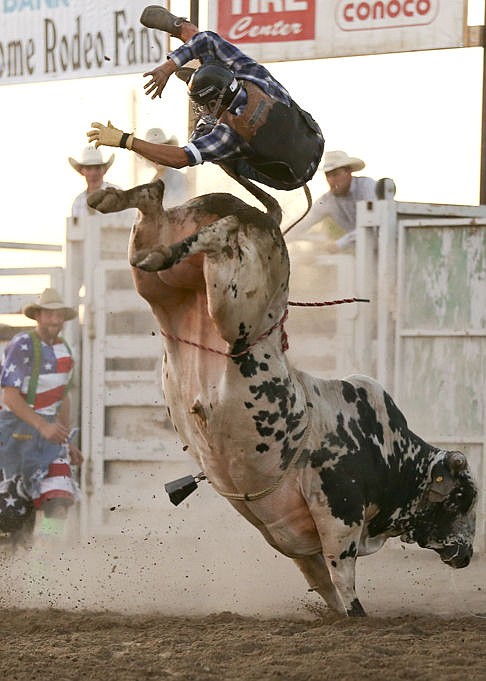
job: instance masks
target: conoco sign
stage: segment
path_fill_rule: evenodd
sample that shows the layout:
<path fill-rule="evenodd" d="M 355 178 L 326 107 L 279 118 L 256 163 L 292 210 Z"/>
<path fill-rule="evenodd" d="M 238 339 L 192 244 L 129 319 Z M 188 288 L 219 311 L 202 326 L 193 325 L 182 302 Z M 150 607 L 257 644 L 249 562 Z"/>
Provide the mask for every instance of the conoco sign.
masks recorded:
<path fill-rule="evenodd" d="M 359 1 L 341 0 L 336 5 L 336 22 L 339 28 L 345 31 L 386 28 L 393 28 L 417 26 L 424 26 L 430 24 L 437 18 L 440 7 L 439 0 L 390 0 L 386 2 L 380 1 Z"/>
<path fill-rule="evenodd" d="M 276 61 L 306 59 L 460 47 L 465 46 L 467 0 L 212 0 L 209 4 L 209 26 L 231 42 L 240 45 L 249 54 L 260 61 Z"/>

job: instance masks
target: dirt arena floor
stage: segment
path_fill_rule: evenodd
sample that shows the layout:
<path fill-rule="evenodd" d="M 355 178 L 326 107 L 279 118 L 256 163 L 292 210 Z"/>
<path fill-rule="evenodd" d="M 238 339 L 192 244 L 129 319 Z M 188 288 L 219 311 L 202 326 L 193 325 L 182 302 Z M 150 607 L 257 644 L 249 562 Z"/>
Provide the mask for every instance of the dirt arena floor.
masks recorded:
<path fill-rule="evenodd" d="M 486 572 L 484 555 L 476 556 L 469 568 L 452 572 L 433 553 L 399 545 L 358 561 L 357 582 L 358 594 L 369 616 L 356 619 L 340 618 L 330 614 L 315 595 L 307 592 L 305 581 L 291 562 L 258 543 L 259 553 L 245 550 L 226 553 L 216 537 L 205 553 L 196 546 L 170 551 L 147 542 L 126 540 L 118 544 L 112 540 L 94 538 L 58 551 L 38 549 L 1 561 L 2 581 L 0 600 L 0 679 L 8 681 L 72 681 L 77 680 L 109 681 L 180 680 L 191 681 L 363 681 L 369 680 L 480 681 L 486 680 Z"/>

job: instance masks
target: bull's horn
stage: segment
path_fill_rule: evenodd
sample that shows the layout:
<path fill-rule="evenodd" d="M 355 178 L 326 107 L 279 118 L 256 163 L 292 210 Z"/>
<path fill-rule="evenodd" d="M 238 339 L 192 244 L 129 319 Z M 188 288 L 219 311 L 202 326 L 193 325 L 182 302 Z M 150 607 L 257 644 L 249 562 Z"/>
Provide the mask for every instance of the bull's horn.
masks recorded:
<path fill-rule="evenodd" d="M 452 451 L 447 453 L 446 458 L 446 462 L 451 472 L 458 472 L 463 470 L 467 468 L 467 461 L 465 456 L 462 452 L 458 451 Z"/>

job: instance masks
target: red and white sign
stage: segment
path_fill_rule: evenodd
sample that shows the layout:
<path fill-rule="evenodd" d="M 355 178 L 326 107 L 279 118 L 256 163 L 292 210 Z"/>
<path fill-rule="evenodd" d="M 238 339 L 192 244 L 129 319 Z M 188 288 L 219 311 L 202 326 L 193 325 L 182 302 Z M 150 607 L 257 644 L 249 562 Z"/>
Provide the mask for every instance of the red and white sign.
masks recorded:
<path fill-rule="evenodd" d="M 315 40 L 315 10 L 316 0 L 287 0 L 279 2 L 264 2 L 257 0 L 220 0 L 219 7 L 217 32 L 226 37 L 230 42 L 237 43 L 243 41 L 247 43 L 281 42 L 311 40 Z"/>
<path fill-rule="evenodd" d="M 467 0 L 210 0 L 209 7 L 209 28 L 216 31 L 232 43 L 240 45 L 245 52 L 262 62 L 322 58 L 463 47 L 466 22 Z"/>

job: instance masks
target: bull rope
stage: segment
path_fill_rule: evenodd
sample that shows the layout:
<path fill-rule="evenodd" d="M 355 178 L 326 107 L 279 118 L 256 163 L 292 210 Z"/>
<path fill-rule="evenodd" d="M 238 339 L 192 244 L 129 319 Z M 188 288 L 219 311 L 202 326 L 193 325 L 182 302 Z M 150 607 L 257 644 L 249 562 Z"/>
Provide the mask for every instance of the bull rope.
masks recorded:
<path fill-rule="evenodd" d="M 290 469 L 293 463 L 300 455 L 308 441 L 311 430 L 313 404 L 310 402 L 308 390 L 298 373 L 297 378 L 303 390 L 305 399 L 305 404 L 304 409 L 307 414 L 307 421 L 301 441 L 291 457 L 286 468 L 276 480 L 266 488 L 256 492 L 235 493 L 225 492 L 221 490 L 208 480 L 209 483 L 212 484 L 217 493 L 230 500 L 241 501 L 256 501 L 270 494 L 276 490 L 282 482 L 285 476 Z"/>
<path fill-rule="evenodd" d="M 224 352 L 189 340 L 176 335 L 170 334 L 160 329 L 161 335 L 168 339 L 183 343 L 212 353 L 231 358 L 238 358 L 246 354 L 259 342 L 270 335 L 277 327 L 281 327 L 282 347 L 283 353 L 289 348 L 287 335 L 284 328 L 284 324 L 288 315 L 288 309 L 286 308 L 280 320 L 273 325 L 265 332 L 256 338 L 254 342 L 250 344 L 243 350 L 237 353 Z M 288 306 L 313 307 L 319 307 L 358 302 L 370 302 L 369 299 L 353 297 L 331 301 L 313 302 L 300 302 L 288 301 Z"/>
<path fill-rule="evenodd" d="M 166 338 L 180 342 L 212 353 L 231 358 L 237 358 L 243 356 L 249 352 L 251 348 L 255 346 L 260 341 L 269 336 L 277 327 L 281 326 L 282 340 L 282 351 L 288 350 L 287 336 L 284 329 L 284 324 L 288 315 L 288 310 L 286 309 L 281 319 L 277 322 L 265 332 L 260 335 L 254 342 L 250 344 L 243 350 L 237 353 L 231 353 L 218 350 L 175 335 L 170 334 L 160 329 L 160 333 Z"/>
<path fill-rule="evenodd" d="M 288 306 L 313 307 L 317 307 L 328 306 L 347 303 L 358 302 L 370 302 L 370 299 L 353 297 L 354 298 L 348 298 L 331 301 L 315 302 L 300 302 L 288 301 Z"/>

